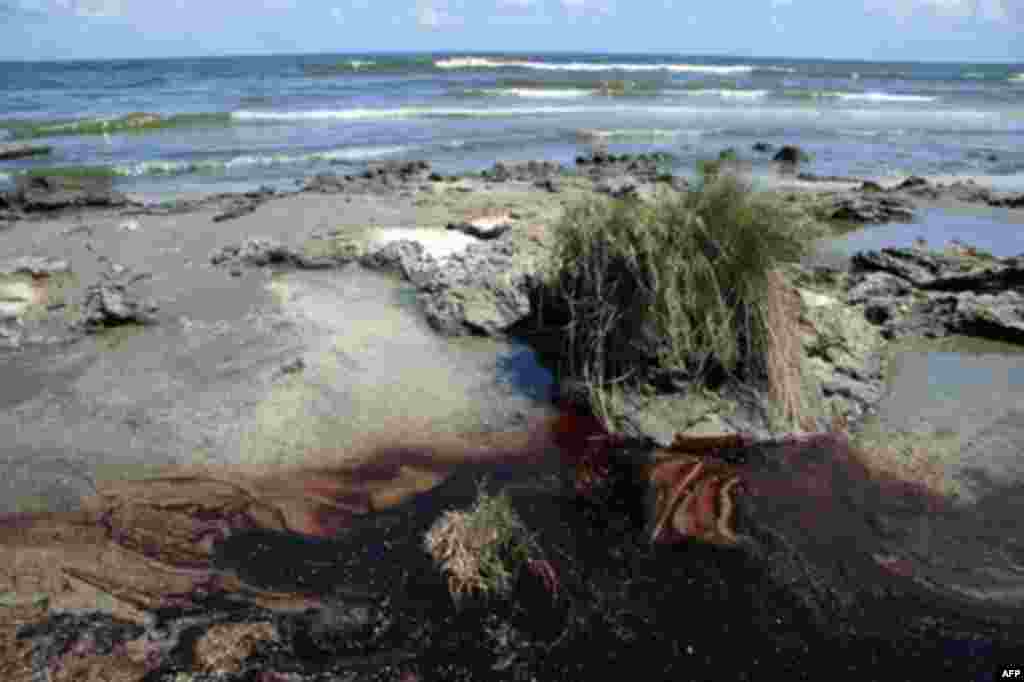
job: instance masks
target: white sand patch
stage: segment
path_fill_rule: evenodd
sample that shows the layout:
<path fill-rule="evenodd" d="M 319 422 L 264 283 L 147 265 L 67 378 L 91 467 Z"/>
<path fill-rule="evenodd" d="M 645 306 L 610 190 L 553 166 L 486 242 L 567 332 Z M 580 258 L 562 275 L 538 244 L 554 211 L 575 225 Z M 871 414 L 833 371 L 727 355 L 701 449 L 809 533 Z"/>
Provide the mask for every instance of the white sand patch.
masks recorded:
<path fill-rule="evenodd" d="M 369 238 L 372 246 L 379 248 L 391 242 L 402 240 L 408 240 L 420 243 L 428 254 L 437 260 L 442 260 L 456 253 L 463 251 L 471 244 L 480 242 L 476 238 L 454 230 L 441 230 L 429 228 L 417 228 L 396 227 L 392 228 L 381 228 L 371 234 Z"/>

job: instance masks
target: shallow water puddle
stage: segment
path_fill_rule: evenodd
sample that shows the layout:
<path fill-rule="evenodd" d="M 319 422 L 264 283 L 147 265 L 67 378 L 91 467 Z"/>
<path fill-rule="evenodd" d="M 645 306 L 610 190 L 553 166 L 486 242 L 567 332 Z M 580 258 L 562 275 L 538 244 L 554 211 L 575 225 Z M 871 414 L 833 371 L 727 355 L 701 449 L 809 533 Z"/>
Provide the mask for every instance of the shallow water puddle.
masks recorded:
<path fill-rule="evenodd" d="M 353 266 L 334 272 L 299 272 L 275 277 L 269 287 L 307 340 L 303 371 L 274 386 L 269 396 L 258 406 L 252 424 L 244 436 L 240 456 L 249 463 L 278 463 L 321 448 L 339 448 L 388 424 L 416 422 L 449 433 L 504 427 L 541 408 L 550 395 L 552 380 L 548 372 L 540 368 L 529 349 L 515 344 L 483 339 L 450 340 L 439 337 L 424 321 L 409 287 L 392 277 Z"/>
<path fill-rule="evenodd" d="M 959 210 L 955 211 L 942 208 L 926 208 L 918 211 L 919 220 L 913 223 L 892 223 L 867 227 L 837 238 L 830 238 L 819 245 L 821 255 L 827 258 L 849 257 L 860 251 L 877 250 L 885 248 L 911 248 L 917 239 L 924 239 L 929 249 L 942 250 L 955 239 L 999 257 L 1015 256 L 1024 253 L 1024 231 L 1020 230 L 1019 220 L 1006 209 L 978 207 L 974 211 Z"/>

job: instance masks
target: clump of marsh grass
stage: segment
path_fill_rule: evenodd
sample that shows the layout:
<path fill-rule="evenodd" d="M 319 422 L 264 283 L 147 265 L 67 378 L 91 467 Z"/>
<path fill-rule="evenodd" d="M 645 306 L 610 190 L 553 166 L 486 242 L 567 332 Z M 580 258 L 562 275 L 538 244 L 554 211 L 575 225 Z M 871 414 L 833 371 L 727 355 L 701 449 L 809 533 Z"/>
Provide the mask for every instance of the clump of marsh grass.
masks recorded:
<path fill-rule="evenodd" d="M 798 261 L 817 229 L 815 222 L 729 174 L 712 177 L 683 194 L 663 193 L 650 204 L 596 198 L 568 208 L 554 230 L 553 257 L 545 277 L 540 324 L 547 310 L 554 310 L 564 323 L 560 375 L 585 383 L 596 414 L 610 424 L 609 391 L 622 384 L 649 384 L 656 375 L 670 372 L 713 389 L 727 380 L 767 387 L 790 423 L 798 423 L 801 387 L 798 326 L 799 302 L 778 269 L 785 263 Z"/>
<path fill-rule="evenodd" d="M 513 508 L 506 494 L 488 495 L 481 481 L 474 505 L 466 511 L 449 510 L 433 524 L 424 537 L 424 548 L 447 575 L 450 593 L 457 604 L 466 595 L 477 594 L 488 596 L 509 594 L 522 567 L 531 567 L 541 560 L 539 546 Z"/>

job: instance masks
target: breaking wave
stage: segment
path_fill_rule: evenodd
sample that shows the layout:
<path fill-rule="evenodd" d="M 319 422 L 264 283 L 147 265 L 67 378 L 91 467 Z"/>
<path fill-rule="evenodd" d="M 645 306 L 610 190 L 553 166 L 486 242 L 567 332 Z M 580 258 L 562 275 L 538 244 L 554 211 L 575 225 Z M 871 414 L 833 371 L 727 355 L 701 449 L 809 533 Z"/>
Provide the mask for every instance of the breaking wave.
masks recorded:
<path fill-rule="evenodd" d="M 230 159 L 187 161 L 174 161 L 154 160 L 116 166 L 112 170 L 118 175 L 131 177 L 169 175 L 179 175 L 195 173 L 228 171 L 241 168 L 281 166 L 320 162 L 343 161 L 355 162 L 400 154 L 412 150 L 413 146 L 394 145 L 359 148 L 350 148 L 300 154 L 241 155 Z"/>
<path fill-rule="evenodd" d="M 690 96 L 713 96 L 728 99 L 739 99 L 743 100 L 756 99 L 761 99 L 770 93 L 765 90 L 739 90 L 715 88 L 702 88 L 698 89 L 668 90 L 665 94 L 672 94 Z"/>
<path fill-rule="evenodd" d="M 439 59 L 434 63 L 438 68 L 452 69 L 516 68 L 549 71 L 572 71 L 585 72 L 608 71 L 667 71 L 679 73 L 700 73 L 723 74 L 749 73 L 759 70 L 788 70 L 783 67 L 758 67 L 747 65 L 711 65 L 680 63 L 644 64 L 626 63 L 600 63 L 578 62 L 560 63 L 552 62 L 497 59 L 472 57 Z"/>

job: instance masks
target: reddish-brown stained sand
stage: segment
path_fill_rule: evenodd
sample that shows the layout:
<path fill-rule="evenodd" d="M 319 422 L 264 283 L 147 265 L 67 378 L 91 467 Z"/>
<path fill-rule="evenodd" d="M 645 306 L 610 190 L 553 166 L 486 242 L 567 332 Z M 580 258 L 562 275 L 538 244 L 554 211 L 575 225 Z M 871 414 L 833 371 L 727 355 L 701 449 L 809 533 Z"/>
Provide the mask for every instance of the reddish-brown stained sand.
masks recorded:
<path fill-rule="evenodd" d="M 215 546 L 233 535 L 259 530 L 327 537 L 343 532 L 355 518 L 397 505 L 438 485 L 457 469 L 468 467 L 537 466 L 557 460 L 577 483 L 577 492 L 586 496 L 615 471 L 615 454 L 627 441 L 604 432 L 596 420 L 568 412 L 523 431 L 375 447 L 344 465 L 298 467 L 265 475 L 180 475 L 108 485 L 75 513 L 7 515 L 0 526 L 0 593 L 11 606 L 0 610 L 0 671 L 9 679 L 24 679 L 25 653 L 12 638 L 15 626 L 42 618 L 47 610 L 81 612 L 101 609 L 129 622 L 148 623 L 157 609 L 200 605 L 212 595 L 280 611 L 303 610 L 320 602 L 321 594 L 293 586 L 276 590 L 248 586 L 234 573 L 213 568 Z M 842 433 L 804 435 L 769 443 L 754 443 L 740 435 L 678 440 L 667 450 L 652 450 L 631 472 L 648 491 L 646 514 L 648 541 L 664 543 L 695 541 L 726 547 L 744 545 L 755 551 L 773 537 L 838 581 L 831 588 L 897 581 L 928 591 L 930 597 L 970 606 L 962 591 L 945 589 L 947 575 L 898 532 L 909 521 L 947 512 L 949 505 L 920 485 L 873 476 L 863 453 L 855 453 Z M 889 530 L 880 532 L 878 517 L 888 518 Z"/>

